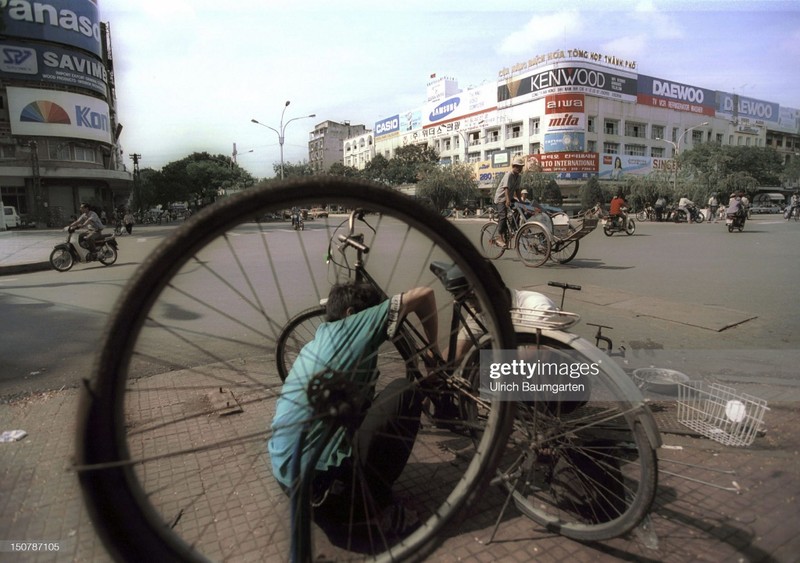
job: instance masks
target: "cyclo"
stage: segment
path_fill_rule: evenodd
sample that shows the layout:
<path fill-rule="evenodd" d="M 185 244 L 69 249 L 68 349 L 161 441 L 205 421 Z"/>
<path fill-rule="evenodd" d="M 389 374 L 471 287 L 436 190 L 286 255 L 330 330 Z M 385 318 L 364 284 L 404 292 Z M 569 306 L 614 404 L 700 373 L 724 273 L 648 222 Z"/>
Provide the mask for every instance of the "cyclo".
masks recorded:
<path fill-rule="evenodd" d="M 597 227 L 598 217 L 588 212 L 572 220 L 561 209 L 545 205 L 534 206 L 516 201 L 508 218 L 508 249 L 516 248 L 518 255 L 525 265 L 531 267 L 538 267 L 550 259 L 562 264 L 570 262 L 577 254 L 579 247 L 579 240 L 590 233 Z M 488 259 L 496 259 L 502 256 L 506 248 L 495 243 L 497 235 L 498 223 L 492 220 L 481 228 L 481 248 Z"/>

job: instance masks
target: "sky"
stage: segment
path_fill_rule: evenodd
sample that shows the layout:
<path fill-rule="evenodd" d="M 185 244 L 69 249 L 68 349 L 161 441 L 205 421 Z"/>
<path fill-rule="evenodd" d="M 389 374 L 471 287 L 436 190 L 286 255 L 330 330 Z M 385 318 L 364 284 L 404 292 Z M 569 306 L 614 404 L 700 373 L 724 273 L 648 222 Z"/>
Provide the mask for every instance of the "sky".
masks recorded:
<path fill-rule="evenodd" d="M 128 162 L 130 153 L 141 154 L 140 166 L 158 169 L 195 151 L 231 155 L 236 143 L 239 164 L 258 178 L 274 176 L 273 165 L 281 160 L 278 134 L 251 122 L 251 118 L 279 130 L 284 109 L 284 162 L 297 163 L 307 160 L 309 135 L 315 124 L 328 120 L 373 126 L 377 120 L 423 106 L 431 74 L 456 78 L 461 89 L 496 80 L 501 69 L 551 51 L 573 49 L 599 52 L 635 61 L 641 74 L 800 108 L 800 0 L 744 1 L 740 0 L 554 1 L 405 0 L 386 4 L 372 0 L 232 0 L 98 0 L 101 20 L 110 24 L 119 120 L 124 127 L 120 140 Z"/>

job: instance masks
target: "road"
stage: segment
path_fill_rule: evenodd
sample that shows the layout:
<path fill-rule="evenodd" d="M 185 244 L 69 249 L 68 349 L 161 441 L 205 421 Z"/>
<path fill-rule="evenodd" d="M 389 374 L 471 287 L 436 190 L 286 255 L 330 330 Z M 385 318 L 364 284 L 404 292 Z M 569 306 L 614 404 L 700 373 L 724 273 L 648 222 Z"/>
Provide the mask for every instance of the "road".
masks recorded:
<path fill-rule="evenodd" d="M 744 233 L 728 233 L 722 224 L 687 225 L 640 223 L 635 235 L 604 236 L 599 229 L 583 239 L 576 258 L 567 266 L 550 263 L 539 268 L 525 268 L 512 251 L 495 262 L 508 286 L 549 292 L 557 301 L 562 297 L 545 283 L 552 280 L 582 285 L 582 292 L 568 292 L 564 308 L 580 313 L 585 321 L 573 329 L 589 339 L 597 329 L 585 323 L 600 323 L 614 328 L 603 332 L 627 349 L 627 367 L 652 364 L 667 354 L 667 362 L 682 361 L 687 368 L 687 353 L 699 375 L 722 371 L 787 379 L 795 370 L 800 340 L 800 321 L 794 296 L 800 256 L 800 226 L 766 215 L 748 223 Z M 97 346 L 114 303 L 141 260 L 175 227 L 141 227 L 130 237 L 120 237 L 120 260 L 111 267 L 79 265 L 67 273 L 41 272 L 0 279 L 0 298 L 6 326 L 14 327 L 0 343 L 4 369 L 0 375 L 0 398 L 75 385 L 90 373 Z M 314 288 L 302 283 L 296 289 L 298 304 L 310 302 L 308 295 L 323 292 L 324 278 Z M 481 222 L 464 220 L 454 223 L 476 242 Z M 313 238 L 320 224 L 308 223 L 307 235 Z M 279 222 L 271 228 L 285 230 L 287 226 Z"/>

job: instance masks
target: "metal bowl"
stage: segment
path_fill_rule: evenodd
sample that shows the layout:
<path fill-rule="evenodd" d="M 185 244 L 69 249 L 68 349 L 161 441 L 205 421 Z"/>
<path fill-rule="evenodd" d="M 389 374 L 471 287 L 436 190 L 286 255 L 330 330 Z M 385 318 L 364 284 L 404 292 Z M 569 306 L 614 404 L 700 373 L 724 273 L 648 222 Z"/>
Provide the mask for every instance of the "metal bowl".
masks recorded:
<path fill-rule="evenodd" d="M 651 391 L 661 394 L 668 395 L 677 395 L 679 383 L 688 383 L 691 379 L 685 374 L 675 370 L 650 367 L 652 368 L 641 368 L 634 370 L 633 375 L 634 380 L 640 389 Z"/>

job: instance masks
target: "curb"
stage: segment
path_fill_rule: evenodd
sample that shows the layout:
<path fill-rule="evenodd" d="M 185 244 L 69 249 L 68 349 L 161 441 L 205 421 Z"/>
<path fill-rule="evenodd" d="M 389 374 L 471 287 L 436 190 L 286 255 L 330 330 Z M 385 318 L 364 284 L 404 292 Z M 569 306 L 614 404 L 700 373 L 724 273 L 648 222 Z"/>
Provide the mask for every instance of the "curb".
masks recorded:
<path fill-rule="evenodd" d="M 36 263 L 15 264 L 17 265 L 0 266 L 0 276 L 13 275 L 25 273 L 29 273 L 50 270 L 52 268 L 49 262 L 34 262 Z"/>

